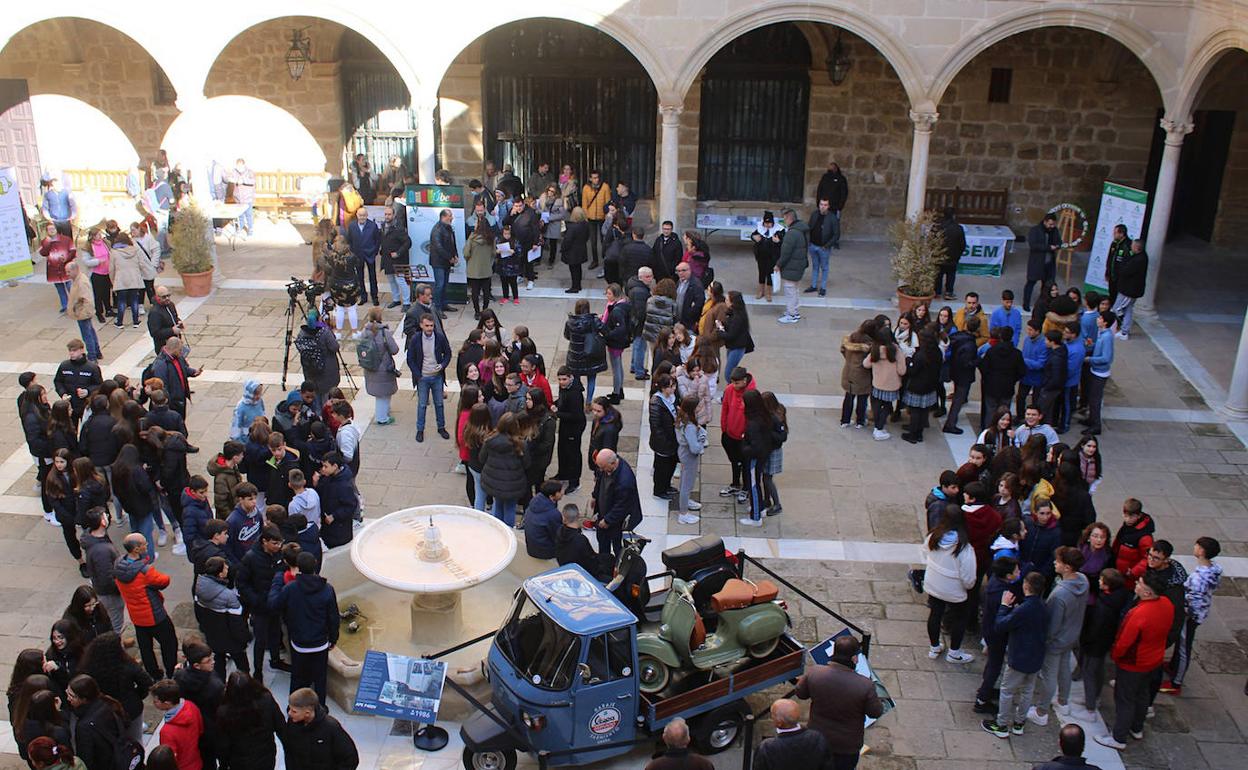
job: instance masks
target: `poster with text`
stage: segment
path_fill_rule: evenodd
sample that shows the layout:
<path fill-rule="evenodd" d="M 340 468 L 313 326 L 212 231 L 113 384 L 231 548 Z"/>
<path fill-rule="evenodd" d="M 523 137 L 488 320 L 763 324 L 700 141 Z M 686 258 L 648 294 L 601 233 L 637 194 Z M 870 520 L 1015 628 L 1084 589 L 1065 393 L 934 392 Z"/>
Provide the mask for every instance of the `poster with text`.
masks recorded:
<path fill-rule="evenodd" d="M 410 255 L 412 281 L 433 281 L 433 276 L 429 263 L 430 235 L 443 210 L 450 210 L 452 215 L 451 227 L 456 239 L 457 253 L 461 256 L 450 272 L 449 281 L 453 283 L 466 283 L 466 262 L 463 257 L 465 238 L 465 202 L 467 198 L 463 187 L 455 185 L 408 185 L 405 192 L 405 201 L 409 234 L 412 244 Z"/>
<path fill-rule="evenodd" d="M 374 650 L 367 650 L 353 706 L 353 711 L 429 724 L 436 722 L 447 669 L 446 662 L 411 657 Z"/>
<path fill-rule="evenodd" d="M 1091 289 L 1107 290 L 1105 275 L 1107 255 L 1113 239 L 1113 228 L 1119 224 L 1125 225 L 1130 238 L 1143 238 L 1142 230 L 1148 202 L 1148 192 L 1107 181 L 1103 185 L 1103 190 L 1084 285 L 1085 291 Z"/>
<path fill-rule="evenodd" d="M 0 280 L 11 280 L 33 275 L 30 244 L 27 239 L 20 196 L 20 191 L 15 170 L 11 167 L 0 167 Z"/>

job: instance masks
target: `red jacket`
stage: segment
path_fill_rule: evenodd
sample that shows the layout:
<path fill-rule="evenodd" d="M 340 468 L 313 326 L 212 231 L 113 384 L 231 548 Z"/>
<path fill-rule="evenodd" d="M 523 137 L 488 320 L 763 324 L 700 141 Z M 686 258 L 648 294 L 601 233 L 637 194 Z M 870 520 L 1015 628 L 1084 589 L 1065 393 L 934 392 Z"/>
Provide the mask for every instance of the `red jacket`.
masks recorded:
<path fill-rule="evenodd" d="M 725 388 L 722 396 L 721 415 L 721 432 L 736 440 L 742 440 L 745 434 L 746 422 L 742 395 L 747 390 L 756 390 L 755 379 L 750 375 L 744 390 L 739 392 L 730 382 Z"/>
<path fill-rule="evenodd" d="M 528 379 L 522 374 L 520 374 L 521 381 L 530 389 L 539 389 L 544 393 L 547 408 L 554 405 L 552 390 L 547 378 L 538 371 L 535 370 L 532 379 Z"/>
<path fill-rule="evenodd" d="M 1162 596 L 1154 600 L 1140 601 L 1125 614 L 1119 628 L 1111 653 L 1112 660 L 1121 669 L 1134 672 L 1151 672 L 1163 664 L 1167 638 L 1174 620 L 1174 606 L 1168 598 Z"/>
<path fill-rule="evenodd" d="M 1123 524 L 1115 537 L 1111 548 L 1114 559 L 1114 567 L 1125 576 L 1127 589 L 1133 588 L 1136 578 L 1132 573 L 1135 565 L 1146 562 L 1147 555 L 1154 542 L 1153 536 L 1155 525 L 1150 516 L 1144 513 L 1134 525 Z"/>
<path fill-rule="evenodd" d="M 128 613 L 135 626 L 151 627 L 159 624 L 168 617 L 160 590 L 169 587 L 170 577 L 156 570 L 154 566 L 142 560 L 133 560 L 123 555 L 114 565 L 115 582 L 123 599 Z"/>
<path fill-rule="evenodd" d="M 990 505 L 984 504 L 972 507 L 962 506 L 969 541 L 976 553 L 978 569 L 982 571 L 986 571 L 991 561 L 989 548 L 999 529 L 1003 520 L 1001 514 Z"/>
<path fill-rule="evenodd" d="M 204 730 L 202 715 L 198 707 L 187 698 L 182 698 L 181 707 L 174 717 L 164 722 L 160 730 L 159 744 L 169 746 L 173 751 L 179 770 L 202 770 L 203 763 L 199 747 L 199 742 Z"/>

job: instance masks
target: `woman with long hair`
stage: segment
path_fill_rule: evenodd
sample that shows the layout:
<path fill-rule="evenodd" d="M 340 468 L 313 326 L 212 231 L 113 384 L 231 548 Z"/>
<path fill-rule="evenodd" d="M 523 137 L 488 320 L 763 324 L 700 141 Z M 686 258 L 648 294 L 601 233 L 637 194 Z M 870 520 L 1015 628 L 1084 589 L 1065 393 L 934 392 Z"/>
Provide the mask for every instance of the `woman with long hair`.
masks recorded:
<path fill-rule="evenodd" d="M 52 459 L 52 465 L 44 479 L 44 493 L 52 503 L 56 523 L 60 525 L 65 543 L 71 554 L 79 564 L 79 570 L 82 577 L 87 577 L 86 565 L 76 527 L 77 519 L 75 495 L 71 475 L 71 455 L 68 449 L 56 449 Z"/>
<path fill-rule="evenodd" d="M 906 370 L 907 365 L 904 357 L 900 355 L 891 332 L 886 328 L 877 327 L 869 355 L 864 358 L 862 366 L 871 371 L 872 381 L 871 401 L 874 420 L 873 438 L 878 441 L 886 440 L 892 437 L 885 428 L 889 414 L 898 398 L 902 383 L 901 379 Z"/>
<path fill-rule="evenodd" d="M 84 647 L 100 634 L 113 630 L 107 610 L 99 600 L 97 593 L 91 585 L 84 584 L 78 586 L 71 595 L 71 599 L 63 613 L 63 618 L 73 621 L 81 631 Z"/>
<path fill-rule="evenodd" d="M 258 680 L 243 672 L 235 671 L 227 677 L 224 691 L 215 718 L 216 755 L 221 766 L 234 770 L 273 770 L 276 762 L 276 738 L 280 736 L 285 722 L 284 713 L 269 690 Z"/>
<path fill-rule="evenodd" d="M 998 477 L 996 494 L 993 500 L 992 505 L 1001 515 L 1004 520 L 1008 520 L 1012 518 L 1021 518 L 1022 512 L 1019 500 L 1022 491 L 1017 475 L 1012 472 L 1004 472 Z"/>
<path fill-rule="evenodd" d="M 1009 404 L 1003 404 L 996 409 L 987 428 L 982 431 L 977 438 L 976 443 L 986 445 L 993 456 L 1012 445 L 1014 432 L 1013 427 L 1013 415 Z"/>
<path fill-rule="evenodd" d="M 704 284 L 708 281 L 706 276 L 709 269 L 710 255 L 710 250 L 707 244 L 696 231 L 685 231 L 683 237 L 685 249 L 681 261 L 689 264 L 691 274 Z"/>
<path fill-rule="evenodd" d="M 526 452 L 529 457 L 527 475 L 534 494 L 538 493 L 553 457 L 556 441 L 557 423 L 548 403 L 544 391 L 538 388 L 529 388 L 525 394 L 525 410 L 522 416 L 522 425 L 526 438 Z"/>
<path fill-rule="evenodd" d="M 457 437 L 462 457 L 466 455 L 465 464 L 472 489 L 469 496 L 470 504 L 479 511 L 486 511 L 486 494 L 482 486 L 480 451 L 491 431 L 491 415 L 489 406 L 481 400 L 468 406 L 466 419 L 461 411 L 462 430 L 457 427 Z M 464 402 L 461 398 L 461 409 Z"/>
<path fill-rule="evenodd" d="M 600 336 L 603 326 L 602 320 L 591 311 L 589 301 L 585 299 L 578 299 L 575 304 L 573 313 L 569 314 L 564 326 L 563 336 L 569 342 L 566 358 L 566 364 L 571 375 L 578 384 L 583 376 L 586 381 L 584 389 L 586 401 L 593 401 L 597 375 L 607 369 L 606 351 Z"/>
<path fill-rule="evenodd" d="M 398 389 L 398 370 L 395 365 L 394 358 L 399 349 L 393 334 L 384 320 L 382 308 L 378 307 L 371 307 L 366 314 L 366 324 L 360 335 L 362 339 L 367 339 L 377 352 L 377 367 L 364 369 L 364 381 L 365 391 L 375 400 L 375 420 L 378 425 L 390 425 L 395 422 L 390 413 L 391 400 Z"/>
<path fill-rule="evenodd" d="M 479 364 L 484 357 L 483 331 L 475 328 L 470 330 L 467 336 L 456 354 L 455 363 L 456 376 L 462 388 L 467 378 L 467 366 L 474 364 Z"/>
<path fill-rule="evenodd" d="M 754 344 L 750 331 L 750 323 L 743 296 L 739 291 L 728 291 L 728 311 L 723 323 L 716 327 L 723 341 L 726 351 L 724 375 L 729 376 L 746 354 L 754 351 Z"/>
<path fill-rule="evenodd" d="M 575 206 L 566 220 L 562 241 L 561 261 L 568 265 L 571 279 L 571 287 L 564 293 L 578 293 L 582 288 L 582 265 L 588 260 L 588 244 L 591 233 L 585 210 L 579 206 Z"/>
<path fill-rule="evenodd" d="M 161 503 L 157 509 L 156 523 L 159 528 L 159 545 L 166 545 L 170 536 L 169 529 L 161 519 L 159 514 L 162 509 L 168 511 L 173 530 L 174 554 L 185 554 L 186 545 L 181 538 L 182 505 L 181 492 L 189 485 L 190 477 L 187 461 L 188 454 L 198 453 L 199 448 L 188 443 L 184 435 L 176 431 L 166 431 L 161 427 L 154 425 L 148 428 L 146 442 L 156 454 L 156 480 Z"/>
<path fill-rule="evenodd" d="M 621 414 L 612 403 L 608 397 L 600 396 L 592 401 L 591 408 L 592 424 L 587 456 L 589 467 L 594 470 L 596 476 L 598 472 L 595 460 L 599 451 L 606 449 L 617 450 L 622 424 Z"/>
<path fill-rule="evenodd" d="M 41 690 L 53 689 L 54 685 L 49 677 L 44 672 L 46 661 L 43 650 L 36 648 L 28 648 L 21 651 L 16 658 L 6 693 L 8 711 L 11 723 L 17 723 L 14 717 L 23 701 L 28 703 L 31 695 Z"/>
<path fill-rule="evenodd" d="M 90 770 L 126 770 L 117 765 L 117 745 L 124 739 L 139 741 L 142 735 L 141 702 L 139 716 L 131 721 L 127 728 L 127 713 L 119 702 L 107 693 L 91 675 L 81 673 L 71 681 L 66 693 L 66 698 L 76 717 L 75 738 L 75 753 Z"/>
<path fill-rule="evenodd" d="M 691 495 L 698 481 L 701 457 L 708 445 L 707 429 L 698 422 L 699 397 L 695 395 L 686 395 L 680 401 L 676 416 L 677 458 L 680 463 L 680 484 L 678 498 L 678 521 L 682 524 L 696 524 L 701 518 L 696 512 L 702 509 L 701 503 L 692 499 Z"/>
<path fill-rule="evenodd" d="M 66 741 L 47 735 L 37 737 L 26 746 L 27 760 L 34 770 L 90 770 L 82 759 L 78 758 L 71 747 L 66 729 Z"/>
<path fill-rule="evenodd" d="M 939 418 L 945 416 L 947 394 L 945 384 L 951 380 L 949 369 L 949 364 L 945 357 L 948 346 L 949 336 L 958 330 L 954 322 L 954 310 L 948 305 L 940 307 L 932 322 L 933 327 L 937 333 L 942 355 L 941 385 L 938 389 L 938 408 L 933 412 L 933 416 Z"/>
<path fill-rule="evenodd" d="M 787 421 L 787 411 L 773 391 L 765 391 L 762 395 L 764 404 L 772 420 L 772 435 L 774 446 L 764 465 L 762 476 L 763 505 L 767 516 L 772 516 L 784 513 L 775 482 L 774 477 L 781 474 L 783 469 L 783 443 L 787 440 L 789 429 Z"/>
<path fill-rule="evenodd" d="M 1090 493 L 1094 493 L 1102 480 L 1104 471 L 1102 455 L 1099 449 L 1099 439 L 1093 435 L 1084 435 L 1077 445 L 1078 458 L 1081 474 L 1088 485 Z"/>
<path fill-rule="evenodd" d="M 653 349 L 651 363 L 651 379 L 656 379 L 660 368 L 663 364 L 670 364 L 672 370 L 681 365 L 681 353 L 672 327 L 664 327 L 658 332 Z"/>
<path fill-rule="evenodd" d="M 1052 498 L 1054 505 L 1061 513 L 1059 524 L 1061 533 L 1062 546 L 1075 546 L 1084 528 L 1095 521 L 1097 517 L 1095 507 L 1087 485 L 1082 476 L 1077 460 L 1070 462 L 1060 462 L 1054 479 Z"/>
<path fill-rule="evenodd" d="M 157 547 L 154 529 L 154 513 L 159 507 L 157 487 L 141 461 L 138 450 L 134 445 L 129 444 L 121 448 L 112 466 L 114 489 L 130 519 L 131 531 L 143 534 L 149 545 L 149 559 L 154 559 Z"/>
<path fill-rule="evenodd" d="M 45 672 L 62 691 L 67 687 L 70 680 L 78 671 L 85 647 L 82 631 L 74 621 L 63 618 L 53 622 L 49 636 L 49 646 L 45 652 Z"/>
<path fill-rule="evenodd" d="M 768 457 L 776 445 L 773 434 L 772 418 L 766 407 L 761 392 L 754 390 L 746 390 L 742 395 L 746 423 L 741 452 L 745 467 L 745 480 L 749 486 L 747 497 L 750 507 L 750 516 L 737 519 L 743 526 L 762 527 L 764 515 L 761 490 L 763 470 Z"/>
<path fill-rule="evenodd" d="M 27 702 L 18 704 L 18 711 L 10 716 L 13 721 L 13 730 L 20 756 L 28 762 L 32 768 L 37 767 L 31 760 L 28 750 L 31 744 L 40 739 L 53 741 L 58 744 L 65 745 L 71 742 L 71 735 L 62 713 L 62 697 L 54 690 L 41 690 L 33 693 Z"/>
<path fill-rule="evenodd" d="M 44 387 L 36 383 L 31 383 L 22 394 L 19 400 L 19 414 L 29 454 L 37 460 L 36 479 L 40 486 L 45 523 L 56 524 L 52 502 L 43 486 L 44 479 L 52 466 L 53 449 L 49 438 L 51 409 Z"/>
<path fill-rule="evenodd" d="M 516 509 L 519 502 L 527 493 L 529 486 L 527 471 L 530 461 L 520 419 L 513 412 L 503 412 L 496 427 L 484 443 L 479 453 L 482 466 L 482 486 L 485 492 L 494 498 L 492 514 L 509 526 L 516 526 Z"/>
<path fill-rule="evenodd" d="M 578 379 L 573 376 L 570 367 L 564 365 L 557 370 L 556 377 L 559 387 L 553 411 L 557 420 L 556 451 L 558 470 L 554 478 L 566 482 L 565 496 L 578 489 L 583 469 L 580 451 L 582 436 L 587 424 L 585 393 Z"/>
<path fill-rule="evenodd" d="M 877 325 L 874 319 L 866 319 L 854 331 L 842 338 L 840 349 L 843 360 L 841 375 L 841 384 L 844 391 L 840 424 L 843 429 L 851 426 L 851 417 L 855 428 L 865 428 L 868 399 L 871 391 L 871 374 L 863 365 L 863 360 L 870 352 Z"/>
<path fill-rule="evenodd" d="M 86 646 L 79 668 L 80 674 L 70 681 L 69 690 L 76 690 L 75 686 L 82 674 L 88 675 L 101 692 L 119 705 L 126 724 L 126 735 L 137 741 L 141 740 L 143 703 L 154 680 L 124 649 L 119 635 L 111 631 L 99 635 Z"/>
<path fill-rule="evenodd" d="M 503 326 L 494 311 L 483 307 L 476 328 L 483 331 L 483 342 L 486 346 L 487 356 L 489 355 L 489 341 L 492 340 L 498 344 L 500 350 L 506 349 L 510 342 L 510 334 Z"/>
<path fill-rule="evenodd" d="M 1084 562 L 1079 571 L 1086 575 L 1090 585 L 1097 586 L 1102 570 L 1114 566 L 1114 558 L 1110 549 L 1112 537 L 1109 527 L 1101 522 L 1094 522 L 1087 525 L 1080 534 L 1077 547 L 1084 557 Z M 1095 601 L 1098 592 L 1094 590 L 1088 594 L 1088 605 L 1092 605 Z"/>
<path fill-rule="evenodd" d="M 313 281 L 325 282 L 324 259 L 325 252 L 332 246 L 337 232 L 332 219 L 319 219 L 311 244 L 312 267 L 311 276 Z"/>
<path fill-rule="evenodd" d="M 902 433 L 902 439 L 912 444 L 923 442 L 923 431 L 928 427 L 928 412 L 937 402 L 937 390 L 941 387 L 939 382 L 942 358 L 936 336 L 933 330 L 925 328 L 916 338 L 919 343 L 909 361 L 902 402 L 909 410 L 909 430 Z M 904 316 L 900 323 L 909 323 Z"/>
<path fill-rule="evenodd" d="M 484 311 L 488 309 L 491 296 L 491 286 L 495 249 L 495 232 L 487 217 L 479 217 L 476 222 L 473 231 L 466 240 L 464 247 L 468 287 L 474 309 L 474 319 L 480 320 Z"/>
<path fill-rule="evenodd" d="M 61 399 L 51 404 L 47 429 L 50 447 L 54 453 L 59 449 L 69 450 L 71 458 L 77 456 L 79 448 L 78 437 L 72 417 L 72 404 L 67 400 Z"/>
<path fill-rule="evenodd" d="M 75 512 L 75 520 L 79 527 L 85 526 L 85 513 L 93 507 L 107 508 L 111 493 L 105 475 L 97 469 L 89 457 L 79 457 L 74 459 L 71 465 L 74 488 Z"/>
<path fill-rule="evenodd" d="M 960 505 L 948 504 L 938 524 L 929 533 L 926 539 L 926 570 L 923 587 L 928 597 L 929 612 L 927 627 L 930 645 L 927 657 L 935 660 L 945 648 L 941 641 L 941 624 L 947 622 L 949 633 L 949 645 L 945 660 L 955 663 L 970 663 L 973 659 L 973 655 L 960 651 L 968 617 L 968 592 L 974 587 L 977 576 L 977 566 L 975 552 L 971 546 Z"/>
<path fill-rule="evenodd" d="M 458 452 L 459 464 L 464 470 L 467 497 L 471 506 L 475 499 L 474 491 L 475 485 L 471 473 L 467 472 L 467 465 L 469 458 L 469 451 L 463 439 L 463 433 L 468 421 L 469 414 L 472 407 L 482 401 L 482 395 L 479 388 L 474 384 L 462 386 L 460 393 L 457 410 L 456 427 L 456 445 Z"/>
<path fill-rule="evenodd" d="M 491 408 L 492 412 L 496 409 L 501 409 L 501 404 L 506 401 L 508 394 L 506 387 L 507 367 L 507 362 L 505 358 L 495 358 L 487 362 L 483 361 L 482 366 L 489 366 L 488 379 L 486 379 L 487 371 L 482 371 L 483 384 L 482 389 L 485 396 L 485 401 Z"/>

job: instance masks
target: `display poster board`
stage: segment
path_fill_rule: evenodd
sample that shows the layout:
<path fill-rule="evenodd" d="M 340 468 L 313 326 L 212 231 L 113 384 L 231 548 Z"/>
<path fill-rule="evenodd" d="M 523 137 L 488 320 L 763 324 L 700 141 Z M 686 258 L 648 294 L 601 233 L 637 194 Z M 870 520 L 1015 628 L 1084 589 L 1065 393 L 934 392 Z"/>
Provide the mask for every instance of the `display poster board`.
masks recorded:
<path fill-rule="evenodd" d="M 1113 228 L 1120 223 L 1126 226 L 1130 238 L 1141 238 L 1148 202 L 1148 192 L 1111 182 L 1105 180 L 1094 232 L 1094 237 L 1084 282 L 1085 291 L 1091 289 L 1107 291 L 1105 276 L 1108 252 L 1113 239 Z"/>
<path fill-rule="evenodd" d="M 466 284 L 466 262 L 464 258 L 466 205 L 467 197 L 464 187 L 455 185 L 408 185 L 405 191 L 408 230 L 412 245 L 410 252 L 411 277 L 413 281 L 433 281 L 433 276 L 429 263 L 430 236 L 434 225 L 438 223 L 441 211 L 449 209 L 452 214 L 452 226 L 460 259 L 452 268 L 448 282 Z"/>
<path fill-rule="evenodd" d="M 896 706 L 895 702 L 871 667 L 866 655 L 858 654 L 855 669 L 857 673 L 869 679 L 875 684 L 877 695 L 880 699 L 883 706 L 882 716 L 892 710 Z M 815 665 L 826 665 L 832 658 L 835 640 L 841 637 L 853 633 L 846 628 L 809 649 L 809 653 Z M 877 719 L 865 716 L 864 727 L 870 727 Z"/>
<path fill-rule="evenodd" d="M 0 167 L 0 280 L 13 280 L 33 275 L 30 243 L 27 239 L 20 195 L 20 190 L 15 169 L 11 167 Z"/>
<path fill-rule="evenodd" d="M 353 706 L 353 711 L 429 724 L 436 722 L 447 671 L 447 662 L 406 656 L 374 650 L 367 650 Z"/>
<path fill-rule="evenodd" d="M 998 277 L 1002 275 L 1005 254 L 1009 251 L 1016 237 L 1013 231 L 1008 227 L 997 225 L 980 225 L 968 224 L 962 226 L 965 234 L 966 246 L 958 264 L 957 273 L 961 275 L 981 275 Z"/>

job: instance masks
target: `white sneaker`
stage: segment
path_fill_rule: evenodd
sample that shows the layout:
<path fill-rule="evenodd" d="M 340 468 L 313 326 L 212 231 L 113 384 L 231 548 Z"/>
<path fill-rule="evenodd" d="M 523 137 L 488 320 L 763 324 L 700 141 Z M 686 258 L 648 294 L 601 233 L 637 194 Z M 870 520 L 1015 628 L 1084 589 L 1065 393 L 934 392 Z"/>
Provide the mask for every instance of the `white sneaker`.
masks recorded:
<path fill-rule="evenodd" d="M 743 526 L 756 527 L 763 527 L 763 520 L 755 520 L 748 517 L 743 517 L 738 519 L 739 524 Z"/>
<path fill-rule="evenodd" d="M 698 523 L 700 521 L 700 517 L 691 513 L 683 513 L 678 516 L 678 523 L 683 524 L 690 525 Z"/>
<path fill-rule="evenodd" d="M 1123 332 L 1118 332 L 1114 335 L 1116 339 L 1125 341 L 1129 339 L 1129 335 Z"/>
<path fill-rule="evenodd" d="M 873 429 L 873 439 L 877 441 L 882 441 L 889 440 L 892 436 L 885 430 L 877 429 Z"/>
<path fill-rule="evenodd" d="M 703 507 L 701 503 L 695 500 L 688 500 L 688 510 L 693 511 L 700 511 Z"/>
<path fill-rule="evenodd" d="M 186 555 L 186 545 L 182 543 L 177 543 L 172 547 L 171 552 L 176 555 Z"/>
<path fill-rule="evenodd" d="M 1072 706 L 1068 703 L 1066 704 L 1056 704 L 1054 709 L 1057 714 L 1064 717 L 1072 715 Z"/>
<path fill-rule="evenodd" d="M 168 544 L 168 534 L 162 529 L 157 531 L 157 543 L 158 547 L 162 547 Z"/>
<path fill-rule="evenodd" d="M 793 324 L 798 322 L 801 318 L 786 314 L 778 318 L 777 322 L 781 324 Z"/>
<path fill-rule="evenodd" d="M 1049 718 L 1047 714 L 1042 714 L 1033 706 L 1028 709 L 1026 716 L 1027 720 L 1039 726 L 1045 726 L 1048 724 Z"/>
<path fill-rule="evenodd" d="M 943 643 L 929 647 L 928 656 L 929 659 L 937 659 L 944 650 L 945 649 Z"/>
<path fill-rule="evenodd" d="M 1098 744 L 1118 750 L 1126 750 L 1126 745 L 1115 740 L 1112 734 L 1106 734 L 1104 735 L 1097 735 L 1094 739 Z"/>
<path fill-rule="evenodd" d="M 535 287 L 534 281 L 529 280 L 526 285 L 526 290 L 533 290 Z"/>
<path fill-rule="evenodd" d="M 1129 732 L 1131 736 L 1134 740 L 1143 740 L 1144 734 L 1142 730 L 1137 732 L 1133 730 Z"/>
<path fill-rule="evenodd" d="M 43 516 L 45 523 L 54 526 L 60 526 L 60 524 L 57 520 L 54 513 L 44 513 Z"/>
<path fill-rule="evenodd" d="M 945 657 L 946 661 L 952 663 L 966 664 L 971 662 L 975 659 L 972 654 L 963 652 L 959 649 L 957 650 L 949 650 Z"/>
<path fill-rule="evenodd" d="M 1155 717 L 1155 709 L 1153 706 L 1149 706 L 1146 713 L 1146 719 L 1150 719 Z"/>

